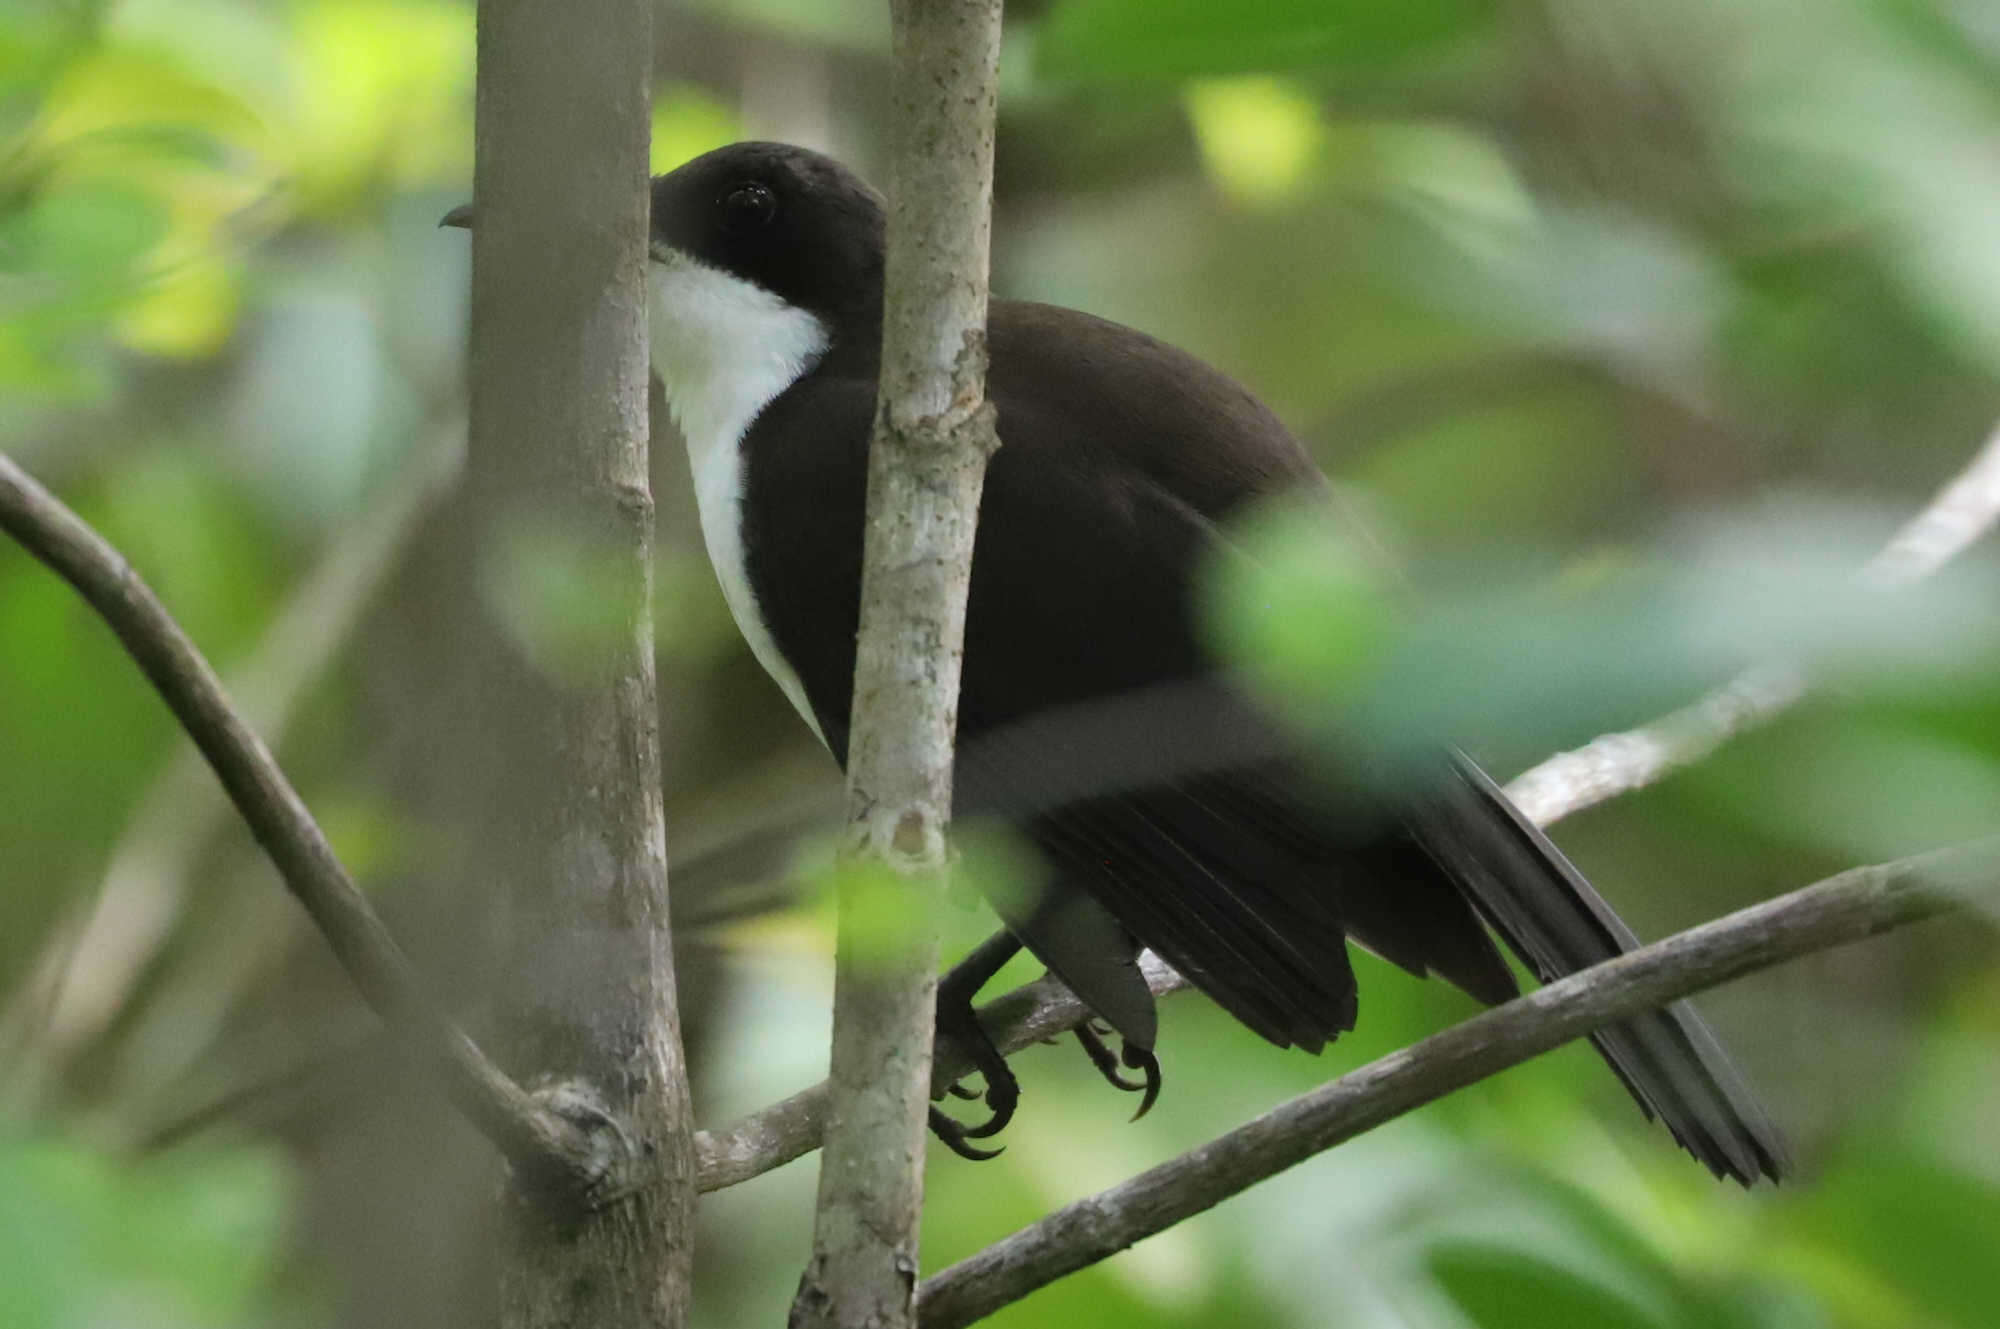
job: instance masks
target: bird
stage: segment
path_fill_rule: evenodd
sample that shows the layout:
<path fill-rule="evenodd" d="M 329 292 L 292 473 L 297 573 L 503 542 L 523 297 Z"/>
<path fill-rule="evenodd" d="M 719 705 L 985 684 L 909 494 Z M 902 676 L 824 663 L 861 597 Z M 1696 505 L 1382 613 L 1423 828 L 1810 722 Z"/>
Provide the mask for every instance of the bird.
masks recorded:
<path fill-rule="evenodd" d="M 968 596 L 954 771 L 954 817 L 998 816 L 1038 849 L 1046 870 L 1039 890 L 991 896 L 1004 928 L 939 982 L 937 1036 L 961 1048 L 984 1079 L 988 1121 L 968 1126 L 933 1107 L 932 1129 L 969 1158 L 1014 1115 L 1020 1084 L 972 1015 L 976 991 L 1025 945 L 1095 1016 L 1078 1034 L 1106 1080 L 1154 1099 L 1162 1085 L 1155 1004 L 1137 959 L 1149 949 L 1270 1043 L 1316 1052 L 1355 1026 L 1358 992 L 1349 943 L 1495 1005 L 1519 994 L 1495 935 L 1544 983 L 1637 947 L 1637 938 L 1570 862 L 1463 752 L 1444 748 L 1416 779 L 1376 788 L 1362 771 L 1332 773 L 1269 715 L 1208 641 L 1196 599 L 1205 566 L 1232 553 L 1231 524 L 1271 500 L 1329 502 L 1328 485 L 1300 443 L 1253 393 L 1196 357 L 1136 330 L 1065 307 L 996 298 L 988 309 L 986 390 L 1001 439 L 984 479 Z M 750 140 L 711 150 L 651 180 L 648 289 L 652 365 L 689 456 L 702 536 L 729 609 L 752 654 L 837 762 L 845 763 L 859 609 L 868 442 L 875 413 L 884 310 L 884 197 L 839 161 L 800 146 Z M 1779 1133 L 1701 1018 L 1683 1002 L 1599 1031 L 1592 1042 L 1641 1107 L 1717 1177 L 1777 1180 L 1789 1167 Z"/>

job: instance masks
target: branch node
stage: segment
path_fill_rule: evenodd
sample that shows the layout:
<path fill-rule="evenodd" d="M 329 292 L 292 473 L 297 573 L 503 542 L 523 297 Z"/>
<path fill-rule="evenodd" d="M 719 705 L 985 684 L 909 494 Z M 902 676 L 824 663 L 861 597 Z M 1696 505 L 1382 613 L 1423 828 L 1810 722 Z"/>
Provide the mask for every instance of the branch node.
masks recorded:
<path fill-rule="evenodd" d="M 562 1221 L 573 1221 L 605 1208 L 640 1188 L 644 1180 L 641 1151 L 621 1117 L 610 1109 L 596 1088 L 582 1079 L 568 1078 L 537 1084 L 530 1096 L 566 1145 L 557 1162 L 538 1156 L 528 1166 L 515 1165 L 515 1187 L 537 1212 Z"/>
<path fill-rule="evenodd" d="M 928 822 L 920 810 L 913 808 L 905 811 L 898 821 L 891 840 L 891 847 L 895 854 L 915 863 L 927 861 L 930 857 L 928 850 L 931 839 Z"/>

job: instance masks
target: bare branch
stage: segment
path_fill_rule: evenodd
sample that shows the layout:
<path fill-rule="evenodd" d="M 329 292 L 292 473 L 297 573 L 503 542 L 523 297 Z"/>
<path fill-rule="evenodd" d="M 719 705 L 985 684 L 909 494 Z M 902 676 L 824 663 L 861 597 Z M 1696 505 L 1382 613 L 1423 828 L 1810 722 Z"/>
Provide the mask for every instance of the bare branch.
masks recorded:
<path fill-rule="evenodd" d="M 725 1188 L 752 1179 L 818 1148 L 825 1117 L 828 1087 L 823 1081 L 722 1129 L 697 1133 L 698 1186 L 702 1193 Z M 995 1046 L 1006 1056 L 1073 1030 L 1089 1016 L 1089 1010 L 1058 980 L 1049 974 L 985 1004 L 978 1016 Z M 1155 997 L 1185 989 L 1186 980 L 1148 951 L 1141 958 L 1142 969 Z M 970 1063 L 946 1048 L 934 1065 L 933 1086 L 950 1083 L 972 1069 Z"/>
<path fill-rule="evenodd" d="M 425 995 L 407 959 L 342 867 L 316 822 L 257 735 L 237 714 L 213 670 L 144 582 L 109 543 L 4 455 L 0 453 L 0 527 L 75 588 L 108 623 L 202 752 L 287 885 L 315 922 L 364 997 L 384 1019 L 419 1036 L 428 1048 L 456 1105 L 522 1174 L 570 1194 L 593 1195 L 609 1181 L 616 1161 L 605 1157 L 591 1133 L 543 1106 L 500 1071 Z"/>
<path fill-rule="evenodd" d="M 1906 524 L 1862 571 L 1866 583 L 1884 588 L 1906 585 L 1931 575 L 1988 532 L 2000 517 L 2000 427 L 1995 428 L 1974 460 L 1936 495 L 1930 504 Z"/>
<path fill-rule="evenodd" d="M 1804 674 L 1785 666 L 1763 665 L 1752 669 L 1698 701 L 1642 728 L 1600 737 L 1582 747 L 1550 757 L 1511 782 L 1505 792 L 1533 821 L 1543 826 L 1659 781 L 1671 772 L 1698 761 L 1735 735 L 1766 723 L 1798 702 L 1809 690 Z M 1996 428 L 1970 463 L 1859 572 L 1862 584 L 1886 591 L 1928 578 L 2000 521 L 2000 428 Z"/>
<path fill-rule="evenodd" d="M 1546 828 L 1565 817 L 1654 784 L 1669 773 L 1699 761 L 1737 735 L 1767 723 L 1799 701 L 1808 690 L 1804 674 L 1787 666 L 1759 665 L 1689 705 L 1637 729 L 1600 736 L 1582 747 L 1554 755 L 1509 782 L 1504 792 L 1529 819 Z"/>
<path fill-rule="evenodd" d="M 97 890 L 80 901 L 55 931 L 0 1024 L 12 1027 L 20 1044 L 34 1043 L 34 1073 L 44 1080 L 111 1024 L 169 935 L 193 882 L 191 877 L 200 854 L 231 816 L 230 804 L 211 781 L 198 750 L 179 747 L 143 796 L 110 854 Z M 384 496 L 333 544 L 292 594 L 247 661 L 231 672 L 228 689 L 245 721 L 273 747 L 281 747 L 301 699 L 313 689 L 400 558 L 403 547 L 455 481 L 462 461 L 464 420 L 447 421 L 384 488 Z"/>
<path fill-rule="evenodd" d="M 2000 839 L 1848 872 L 1665 939 L 1562 979 L 1354 1071 L 1105 1192 L 1074 1203 L 924 1282 L 919 1319 L 925 1329 L 959 1329 L 1049 1283 L 1110 1256 L 1306 1159 L 1454 1091 L 1607 1025 L 1759 969 L 1931 917 L 2000 891 Z"/>
<path fill-rule="evenodd" d="M 991 193 L 1001 0 L 891 0 L 895 63 L 891 90 L 893 137 L 881 372 L 869 457 L 860 616 L 847 753 L 847 798 L 828 1109 L 812 1254 L 792 1308 L 793 1326 L 909 1326 L 914 1314 L 938 943 L 937 909 L 944 876 L 962 647 L 974 532 L 987 458 L 995 448 L 994 411 L 984 399 Z M 894 938 L 882 935 L 885 916 L 899 921 Z"/>

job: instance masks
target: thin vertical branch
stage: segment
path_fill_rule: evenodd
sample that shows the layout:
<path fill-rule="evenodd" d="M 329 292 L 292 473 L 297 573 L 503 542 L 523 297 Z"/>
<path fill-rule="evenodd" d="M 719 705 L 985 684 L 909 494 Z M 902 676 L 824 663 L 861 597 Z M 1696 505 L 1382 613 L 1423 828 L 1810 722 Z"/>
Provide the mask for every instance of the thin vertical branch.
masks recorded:
<path fill-rule="evenodd" d="M 501 1263 L 501 1321 L 512 1329 L 661 1329 L 686 1322 L 694 1197 L 691 1110 L 672 977 L 650 608 L 653 508 L 648 478 L 646 312 L 647 176 L 652 3 L 648 0 L 582 0 L 560 5 L 487 0 L 479 2 L 470 416 L 466 479 L 476 531 L 461 599 L 471 618 L 482 750 L 464 757 L 474 862 L 507 934 L 495 1011 L 510 1058 L 578 1119 L 596 1122 L 643 1161 L 629 1193 L 559 1226 L 529 1206 L 512 1206 Z M 547 558 L 594 573 L 591 632 L 555 639 L 510 612 Z"/>
<path fill-rule="evenodd" d="M 936 910 L 944 870 L 964 620 L 978 502 L 987 460 L 996 444 L 991 407 L 984 402 L 988 254 L 1001 0 L 892 0 L 895 64 L 892 91 L 894 124 L 881 381 L 870 453 L 861 615 L 852 710 L 829 1105 L 812 1255 L 791 1314 L 794 1326 L 895 1327 L 913 1325 L 938 941 Z M 883 936 L 883 919 L 896 919 L 895 936 Z"/>

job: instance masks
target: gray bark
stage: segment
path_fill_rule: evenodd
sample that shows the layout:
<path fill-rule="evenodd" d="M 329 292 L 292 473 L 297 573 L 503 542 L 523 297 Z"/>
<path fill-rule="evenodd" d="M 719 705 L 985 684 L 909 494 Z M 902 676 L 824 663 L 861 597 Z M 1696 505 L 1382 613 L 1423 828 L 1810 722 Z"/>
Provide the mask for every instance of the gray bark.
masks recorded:
<path fill-rule="evenodd" d="M 892 160 L 881 390 L 871 442 L 861 615 L 848 756 L 848 788 L 828 1112 L 812 1255 L 791 1314 L 794 1326 L 893 1327 L 913 1324 L 938 943 L 936 913 L 944 871 L 966 596 L 983 467 L 996 444 L 991 409 L 983 399 L 994 115 L 1001 6 L 998 0 L 893 0 Z"/>
<path fill-rule="evenodd" d="M 502 1263 L 501 1316 L 508 1326 L 631 1329 L 684 1323 L 691 1265 L 693 1185 L 691 1110 L 676 1011 L 669 933 L 649 596 L 653 511 L 648 478 L 645 278 L 651 7 L 647 0 L 584 0 L 564 5 L 482 0 L 478 15 L 478 84 L 468 483 L 477 534 L 466 594 L 477 606 L 482 694 L 493 742 L 467 772 L 483 802 L 473 855 L 508 915 L 506 953 L 493 995 L 506 1052 L 515 1066 L 600 1139 L 641 1161 L 622 1196 L 553 1218 L 545 1205 L 511 1203 Z M 593 577 L 584 595 L 556 603 L 554 628 L 509 610 L 534 590 L 517 579 L 552 557 Z"/>

